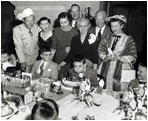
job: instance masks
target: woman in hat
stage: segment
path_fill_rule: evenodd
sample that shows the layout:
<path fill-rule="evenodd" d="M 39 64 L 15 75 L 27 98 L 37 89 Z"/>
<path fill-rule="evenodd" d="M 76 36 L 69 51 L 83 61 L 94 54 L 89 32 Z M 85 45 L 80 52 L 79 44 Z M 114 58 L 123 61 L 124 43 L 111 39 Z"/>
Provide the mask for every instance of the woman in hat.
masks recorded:
<path fill-rule="evenodd" d="M 118 87 L 118 83 L 120 85 L 121 74 L 122 69 L 131 69 L 131 67 L 129 63 L 129 61 L 133 64 L 135 63 L 137 56 L 136 44 L 134 40 L 131 36 L 127 35 L 123 32 L 123 28 L 127 22 L 125 16 L 121 15 L 116 15 L 114 16 L 108 18 L 110 19 L 108 19 L 111 25 L 112 34 L 107 36 L 106 38 L 101 41 L 98 48 L 98 52 L 100 57 L 103 61 L 98 70 L 99 70 L 98 73 L 99 73 L 105 77 L 106 81 L 106 88 L 108 93 L 111 94 L 114 88 L 115 91 L 121 90 L 119 85 L 119 89 Z"/>
<path fill-rule="evenodd" d="M 52 47 L 50 47 L 56 51 L 55 53 L 54 60 L 54 61 L 59 64 L 61 63 L 68 54 L 69 53 L 71 41 L 72 37 L 73 37 L 78 34 L 78 33 L 77 29 L 72 27 L 71 25 L 72 17 L 67 12 L 63 12 L 58 15 L 58 20 L 60 24 L 60 27 L 57 27 L 54 31 L 52 39 L 53 43 L 52 41 Z M 66 65 L 60 70 L 59 75 L 59 77 L 68 71 L 70 67 L 70 65 Z"/>

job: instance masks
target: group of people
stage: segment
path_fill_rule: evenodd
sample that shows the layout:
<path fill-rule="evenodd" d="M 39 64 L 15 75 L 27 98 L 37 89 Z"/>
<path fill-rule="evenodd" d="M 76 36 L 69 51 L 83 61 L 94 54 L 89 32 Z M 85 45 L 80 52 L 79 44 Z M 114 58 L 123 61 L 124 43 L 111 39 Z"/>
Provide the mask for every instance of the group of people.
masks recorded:
<path fill-rule="evenodd" d="M 70 12 L 61 12 L 58 16 L 58 21 L 60 26 L 51 31 L 51 22 L 49 18 L 45 17 L 40 18 L 35 25 L 35 17 L 32 9 L 27 8 L 17 15 L 17 19 L 24 22 L 23 23 L 13 28 L 13 38 L 18 62 L 20 63 L 20 67 L 22 71 L 28 72 L 33 74 L 33 78 L 49 78 L 49 80 L 54 81 L 62 78 L 71 68 L 75 71 L 77 70 L 74 68 L 82 68 L 81 63 L 91 70 L 87 75 L 95 75 L 91 81 L 97 83 L 97 74 L 102 75 L 105 79 L 106 84 L 106 88 L 110 93 L 113 89 L 113 84 L 120 81 L 121 77 L 121 73 L 123 69 L 131 69 L 130 63 L 134 64 L 136 62 L 137 54 L 136 44 L 134 40 L 131 36 L 124 33 L 123 29 L 127 23 L 127 18 L 123 15 L 115 15 L 108 18 L 105 11 L 97 11 L 94 18 L 95 18 L 96 26 L 92 28 L 89 18 L 81 17 L 80 14 L 80 6 L 77 4 L 73 4 L 70 9 Z M 86 67 L 82 69 L 81 73 L 84 73 L 86 71 Z M 78 61 L 79 59 L 79 65 L 73 64 Z"/>
<path fill-rule="evenodd" d="M 58 16 L 58 21 L 60 26 L 51 31 L 51 22 L 49 18 L 45 17 L 40 18 L 35 25 L 35 17 L 32 9 L 27 8 L 17 15 L 17 19 L 24 22 L 23 23 L 13 28 L 13 38 L 17 55 L 17 59 L 11 54 L 5 51 L 2 51 L 2 69 L 6 72 L 6 64 L 8 67 L 8 61 L 10 66 L 16 66 L 19 62 L 21 71 L 32 73 L 34 79 L 37 78 L 47 78 L 51 81 L 55 81 L 61 78 L 68 72 L 74 76 L 78 76 L 79 73 L 84 73 L 86 77 L 90 78 L 91 86 L 96 87 L 99 85 L 97 78 L 98 73 L 104 77 L 107 91 L 110 93 L 113 91 L 114 84 L 119 83 L 121 78 L 121 73 L 123 69 L 131 69 L 131 64 L 135 64 L 137 57 L 137 53 L 136 44 L 134 40 L 131 36 L 124 33 L 123 29 L 127 23 L 127 18 L 123 15 L 115 15 L 107 18 L 107 15 L 105 11 L 97 11 L 94 18 L 95 18 L 96 26 L 92 28 L 89 18 L 80 17 L 80 6 L 76 4 L 73 4 L 70 9 L 70 12 L 61 12 Z M 138 80 L 132 82 L 129 84 L 133 87 L 138 85 L 141 81 L 147 82 L 147 64 L 140 63 L 138 70 Z M 39 111 L 40 106 L 47 107 L 49 106 L 44 102 L 38 102 L 33 109 L 32 119 L 37 119 L 41 116 L 34 113 Z M 58 109 L 56 104 L 52 101 L 51 107 L 57 107 L 51 111 L 51 115 L 56 113 L 52 119 L 56 119 L 58 114 Z M 47 117 L 49 116 L 42 116 L 47 114 L 45 109 L 45 112 L 41 117 Z"/>

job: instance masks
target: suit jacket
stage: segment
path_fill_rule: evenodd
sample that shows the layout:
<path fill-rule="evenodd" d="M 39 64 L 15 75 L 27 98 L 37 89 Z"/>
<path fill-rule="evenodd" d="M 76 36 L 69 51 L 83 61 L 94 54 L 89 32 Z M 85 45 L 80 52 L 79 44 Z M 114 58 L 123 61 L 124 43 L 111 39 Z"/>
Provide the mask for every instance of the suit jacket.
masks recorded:
<path fill-rule="evenodd" d="M 106 37 L 107 35 L 112 33 L 110 27 L 107 25 L 106 25 L 104 30 L 103 33 L 102 38 Z M 89 30 L 89 33 L 92 33 L 96 35 L 96 26 L 92 28 Z"/>
<path fill-rule="evenodd" d="M 49 78 L 55 80 L 59 79 L 58 78 L 58 65 L 52 61 L 51 61 L 47 63 L 45 67 L 41 76 L 39 77 L 42 78 Z M 40 68 L 39 65 L 40 67 L 41 60 L 37 61 L 36 61 L 33 66 L 32 71 L 32 73 L 34 78 L 38 78 L 36 76 L 38 68 Z"/>
<path fill-rule="evenodd" d="M 102 38 L 106 37 L 107 35 L 112 33 L 110 27 L 107 25 L 106 25 L 104 30 L 103 33 Z M 96 35 L 96 27 L 94 27 L 90 29 L 89 33 L 92 33 Z"/>
<path fill-rule="evenodd" d="M 16 53 L 18 58 L 20 62 L 21 63 L 26 62 L 28 66 L 29 65 L 33 65 L 33 64 L 35 61 L 38 55 L 38 49 L 39 51 L 38 42 L 38 34 L 40 30 L 38 26 L 35 23 L 31 29 L 32 35 L 32 36 L 30 35 L 29 30 L 24 24 L 25 23 L 21 24 L 13 28 L 13 38 L 15 46 Z"/>
<path fill-rule="evenodd" d="M 107 24 L 104 29 L 103 34 L 101 40 L 107 36 L 108 35 L 112 33 L 110 28 Z M 89 31 L 90 35 L 92 33 L 96 35 L 96 27 L 94 27 L 90 29 Z M 98 56 L 98 65 L 102 64 L 101 63 L 101 60 Z M 98 37 L 97 38 L 98 40 Z"/>

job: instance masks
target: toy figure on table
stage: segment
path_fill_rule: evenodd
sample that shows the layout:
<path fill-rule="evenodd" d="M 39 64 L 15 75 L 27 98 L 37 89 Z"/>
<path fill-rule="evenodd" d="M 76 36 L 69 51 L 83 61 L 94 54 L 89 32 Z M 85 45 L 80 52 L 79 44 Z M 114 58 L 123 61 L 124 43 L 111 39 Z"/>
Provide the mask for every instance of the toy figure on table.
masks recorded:
<path fill-rule="evenodd" d="M 147 87 L 145 86 L 140 88 L 139 88 L 135 90 L 134 90 L 131 88 L 128 89 L 121 92 L 120 91 L 119 98 L 119 105 L 113 112 L 113 113 L 118 110 L 119 110 L 121 111 L 117 114 L 119 114 L 123 111 L 125 113 L 125 117 L 121 118 L 123 119 L 130 120 L 136 120 L 142 118 L 142 119 L 146 119 L 147 117 L 147 110 L 146 112 L 147 108 L 147 102 L 146 104 L 147 98 L 147 93 L 146 95 Z"/>
<path fill-rule="evenodd" d="M 61 95 L 59 94 L 63 94 L 63 92 L 61 86 L 61 84 L 58 80 L 57 82 L 52 82 L 50 85 L 50 92 L 51 92 Z"/>
<path fill-rule="evenodd" d="M 89 107 L 94 105 L 99 106 L 101 105 L 101 103 L 97 103 L 94 98 L 92 94 L 90 94 L 94 89 L 95 88 L 91 87 L 91 84 L 89 78 L 86 78 L 84 74 L 82 73 L 80 73 L 78 79 L 80 83 L 80 84 L 77 96 L 70 102 L 72 102 L 74 100 L 84 101 Z"/>

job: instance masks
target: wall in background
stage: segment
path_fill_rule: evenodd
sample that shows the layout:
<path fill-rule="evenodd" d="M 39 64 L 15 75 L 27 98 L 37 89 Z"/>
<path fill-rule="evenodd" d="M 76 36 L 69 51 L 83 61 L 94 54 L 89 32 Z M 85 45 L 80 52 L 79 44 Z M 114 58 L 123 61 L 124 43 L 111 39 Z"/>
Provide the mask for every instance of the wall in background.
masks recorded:
<path fill-rule="evenodd" d="M 99 10 L 100 6 L 100 1 L 10 1 L 15 7 L 14 15 L 16 15 L 22 11 L 26 8 L 29 7 L 33 9 L 36 17 L 36 21 L 40 18 L 44 16 L 49 17 L 51 20 L 53 26 L 54 19 L 55 20 L 57 18 L 58 14 L 64 11 L 68 11 L 71 6 L 71 5 L 75 3 L 80 5 L 81 7 L 81 14 L 85 14 L 85 10 L 87 7 L 91 7 L 91 15 L 94 16 L 96 11 Z"/>

